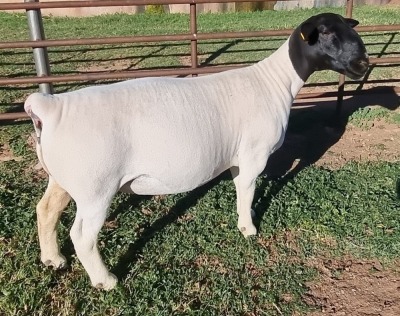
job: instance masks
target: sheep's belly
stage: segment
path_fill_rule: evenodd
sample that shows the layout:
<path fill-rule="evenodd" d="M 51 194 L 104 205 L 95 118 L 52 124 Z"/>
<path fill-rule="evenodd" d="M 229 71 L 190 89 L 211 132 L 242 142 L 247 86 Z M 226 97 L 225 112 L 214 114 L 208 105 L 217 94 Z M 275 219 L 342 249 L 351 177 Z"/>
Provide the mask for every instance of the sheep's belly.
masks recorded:
<path fill-rule="evenodd" d="M 131 193 L 143 195 L 152 195 L 173 194 L 185 192 L 192 190 L 206 183 L 216 177 L 231 166 L 225 166 L 212 170 L 203 170 L 206 172 L 193 172 L 193 169 L 186 169 L 185 175 L 177 169 L 168 176 L 157 174 L 143 174 L 133 177 L 133 179 L 126 182 L 119 190 L 126 193 Z"/>
<path fill-rule="evenodd" d="M 135 179 L 126 183 L 121 187 L 120 191 L 127 193 L 132 193 L 144 195 L 149 195 L 168 194 L 166 193 L 159 193 L 168 191 L 168 187 L 164 183 L 159 180 L 148 175 L 141 175 Z"/>
<path fill-rule="evenodd" d="M 142 195 L 156 195 L 171 194 L 180 193 L 184 192 L 189 191 L 201 185 L 203 183 L 198 183 L 190 185 L 177 187 L 175 186 L 171 186 L 166 183 L 159 180 L 148 175 L 142 175 L 127 183 L 121 187 L 120 191 L 127 193 L 132 193 Z"/>
<path fill-rule="evenodd" d="M 165 183 L 156 178 L 154 178 L 148 175 L 142 175 L 129 182 L 122 186 L 120 191 L 128 193 L 132 193 L 142 195 L 154 195 L 169 194 L 178 193 L 175 189 L 170 187 Z"/>

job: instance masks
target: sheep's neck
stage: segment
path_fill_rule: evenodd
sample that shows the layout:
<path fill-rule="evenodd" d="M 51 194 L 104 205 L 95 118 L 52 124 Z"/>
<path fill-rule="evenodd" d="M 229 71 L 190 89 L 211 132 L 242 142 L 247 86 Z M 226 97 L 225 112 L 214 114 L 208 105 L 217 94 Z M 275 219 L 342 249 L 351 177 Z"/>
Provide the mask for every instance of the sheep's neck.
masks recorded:
<path fill-rule="evenodd" d="M 278 91 L 283 98 L 288 102 L 290 107 L 292 102 L 304 84 L 304 80 L 300 77 L 292 63 L 289 53 L 289 38 L 280 48 L 267 58 L 256 64 L 255 68 L 264 82 L 268 84 L 267 88 L 271 93 L 274 91 Z"/>
<path fill-rule="evenodd" d="M 309 46 L 301 37 L 299 28 L 297 28 L 288 40 L 289 50 L 288 50 L 291 63 L 299 77 L 305 82 L 313 72 L 317 70 L 317 67 L 311 61 L 312 58 L 307 53 Z"/>

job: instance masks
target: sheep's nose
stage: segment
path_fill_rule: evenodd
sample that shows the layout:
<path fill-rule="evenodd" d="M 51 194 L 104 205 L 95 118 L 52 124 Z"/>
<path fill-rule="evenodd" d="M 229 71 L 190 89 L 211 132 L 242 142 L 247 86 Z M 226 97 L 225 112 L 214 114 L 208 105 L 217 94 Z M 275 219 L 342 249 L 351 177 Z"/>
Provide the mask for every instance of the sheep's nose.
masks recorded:
<path fill-rule="evenodd" d="M 369 60 L 368 57 L 364 57 L 366 58 L 362 58 L 357 61 L 358 65 L 362 68 L 368 68 L 369 64 Z"/>
<path fill-rule="evenodd" d="M 356 73 L 363 74 L 366 72 L 369 66 L 369 61 L 368 57 L 363 57 L 358 59 L 357 59 L 352 62 L 351 63 L 351 67 Z"/>

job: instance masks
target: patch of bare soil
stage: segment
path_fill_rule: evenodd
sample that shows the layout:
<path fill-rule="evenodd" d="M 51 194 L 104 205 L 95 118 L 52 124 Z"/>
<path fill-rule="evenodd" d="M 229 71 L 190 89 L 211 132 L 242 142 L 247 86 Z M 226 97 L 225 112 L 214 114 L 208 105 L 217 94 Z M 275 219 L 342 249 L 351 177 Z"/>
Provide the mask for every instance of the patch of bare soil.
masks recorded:
<path fill-rule="evenodd" d="M 190 66 L 192 65 L 192 61 L 190 56 L 181 56 L 183 57 L 179 57 L 180 64 L 183 66 Z"/>
<path fill-rule="evenodd" d="M 382 120 L 374 122 L 366 129 L 350 125 L 349 124 L 340 139 L 327 150 L 319 159 L 315 164 L 332 168 L 338 168 L 349 161 L 396 161 L 400 159 L 400 125 L 389 123 Z"/>
<path fill-rule="evenodd" d="M 371 161 L 387 161 L 392 162 L 400 160 L 400 126 L 383 120 L 372 122 L 368 128 L 363 128 L 355 126 L 350 123 L 343 125 L 328 125 L 323 122 L 318 123 L 314 126 L 308 126 L 302 131 L 288 132 L 283 145 L 279 150 L 270 157 L 265 172 L 270 176 L 281 176 L 289 172 L 295 174 L 300 171 L 306 166 L 311 165 L 321 166 L 330 169 L 338 169 L 350 161 L 364 162 Z"/>
<path fill-rule="evenodd" d="M 390 0 L 387 5 L 392 6 L 400 6 L 400 0 Z"/>
<path fill-rule="evenodd" d="M 83 72 L 89 72 L 114 71 L 112 72 L 118 71 L 122 71 L 129 70 L 135 68 L 135 60 L 121 59 L 122 60 L 115 59 L 117 60 L 111 60 L 99 61 L 95 63 L 89 63 L 84 66 L 78 68 L 78 71 Z"/>
<path fill-rule="evenodd" d="M 20 157 L 18 157 L 14 155 L 9 145 L 7 143 L 5 144 L 0 144 L 0 162 L 4 162 L 13 160 L 16 161 L 20 161 L 24 158 Z"/>
<path fill-rule="evenodd" d="M 366 315 L 395 316 L 400 315 L 400 275 L 398 271 L 384 269 L 379 261 L 363 261 L 350 259 L 338 260 L 327 260 L 317 259 L 309 264 L 318 269 L 321 276 L 319 281 L 307 284 L 309 288 L 308 292 L 304 295 L 303 299 L 308 305 L 316 308 L 316 311 L 306 314 L 310 316 L 335 315 L 368 316 Z"/>

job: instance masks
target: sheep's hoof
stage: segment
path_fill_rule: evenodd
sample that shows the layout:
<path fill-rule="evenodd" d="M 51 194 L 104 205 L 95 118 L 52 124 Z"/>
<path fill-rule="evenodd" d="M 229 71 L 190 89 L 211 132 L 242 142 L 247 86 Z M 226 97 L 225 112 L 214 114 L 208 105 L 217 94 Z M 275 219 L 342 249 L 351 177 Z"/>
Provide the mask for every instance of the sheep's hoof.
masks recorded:
<path fill-rule="evenodd" d="M 240 232 L 242 233 L 245 238 L 250 237 L 248 236 L 253 236 L 257 234 L 257 230 L 254 225 L 250 225 L 252 226 L 244 227 L 239 227 Z"/>
<path fill-rule="evenodd" d="M 62 270 L 67 268 L 68 266 L 67 262 L 65 257 L 61 255 L 61 256 L 52 260 L 50 259 L 46 260 L 42 260 L 43 264 L 47 267 L 51 267 L 55 270 Z"/>
<path fill-rule="evenodd" d="M 118 280 L 117 281 L 117 277 L 113 274 L 109 273 L 109 274 L 105 282 L 96 283 L 94 286 L 95 288 L 108 291 L 108 290 L 112 290 L 116 285 Z"/>

